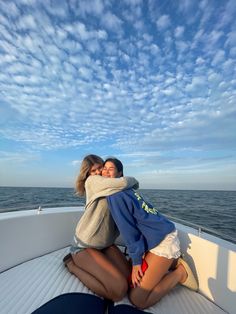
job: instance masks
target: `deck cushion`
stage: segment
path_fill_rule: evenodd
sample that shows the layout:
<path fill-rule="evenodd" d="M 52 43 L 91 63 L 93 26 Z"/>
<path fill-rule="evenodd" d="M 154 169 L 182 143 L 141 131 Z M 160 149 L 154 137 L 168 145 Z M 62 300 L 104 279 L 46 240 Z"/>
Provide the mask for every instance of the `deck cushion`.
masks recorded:
<path fill-rule="evenodd" d="M 0 274 L 0 314 L 29 314 L 50 300 L 62 294 L 74 292 L 94 295 L 91 291 L 80 282 L 75 276 L 71 275 L 65 267 L 62 261 L 63 257 L 69 252 L 69 248 L 65 248 L 26 262 L 10 269 Z"/>
<path fill-rule="evenodd" d="M 4 272 L 0 273 L 0 314 L 30 314 L 37 309 L 51 300 L 61 295 L 71 293 L 82 293 L 91 295 L 95 295 L 78 280 L 74 275 L 70 274 L 63 264 L 62 259 L 68 252 L 70 248 L 65 248 L 26 262 Z M 176 286 L 169 294 L 164 297 L 155 305 L 145 310 L 145 312 L 159 314 L 224 314 L 225 312 L 200 294 L 192 291 L 182 286 Z M 121 309 L 129 310 L 130 314 L 134 309 L 126 296 L 122 301 L 115 303 L 112 309 L 114 314 L 122 313 Z"/>

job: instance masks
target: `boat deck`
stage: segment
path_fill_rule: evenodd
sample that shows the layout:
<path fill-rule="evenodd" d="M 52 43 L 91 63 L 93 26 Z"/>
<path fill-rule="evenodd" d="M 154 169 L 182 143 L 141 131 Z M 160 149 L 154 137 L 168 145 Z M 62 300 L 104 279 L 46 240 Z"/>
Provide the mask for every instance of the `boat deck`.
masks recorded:
<path fill-rule="evenodd" d="M 31 260 L 23 263 L 6 271 L 0 273 L 0 314 L 27 314 L 32 312 L 56 296 L 63 294 L 75 292 L 80 292 L 95 295 L 87 288 L 74 276 L 70 274 L 64 266 L 62 262 L 63 257 L 68 253 L 69 248 L 67 247 Z M 220 314 L 227 313 L 200 294 L 192 291 L 182 286 L 178 286 L 154 306 L 145 310 L 150 313 L 163 314 L 215 314 Z M 115 303 L 115 307 L 121 304 L 127 304 L 131 305 L 126 296 L 122 301 Z"/>

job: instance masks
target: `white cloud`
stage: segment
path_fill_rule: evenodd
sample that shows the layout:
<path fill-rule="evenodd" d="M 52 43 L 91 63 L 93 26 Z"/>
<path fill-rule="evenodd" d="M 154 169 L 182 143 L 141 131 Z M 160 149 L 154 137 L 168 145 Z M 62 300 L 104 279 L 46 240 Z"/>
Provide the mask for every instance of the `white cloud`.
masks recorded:
<path fill-rule="evenodd" d="M 189 11 L 192 7 L 193 5 L 193 1 L 189 0 L 183 0 L 179 5 L 179 10 L 185 12 Z"/>
<path fill-rule="evenodd" d="M 226 27 L 231 24 L 234 20 L 234 19 L 236 12 L 236 8 L 234 0 L 230 0 L 225 3 L 224 11 L 219 18 L 218 25 L 216 25 L 220 28 Z"/>
<path fill-rule="evenodd" d="M 14 2 L 6 1 L 1 1 L 1 13 L 2 11 L 4 15 L 9 16 L 15 18 L 19 16 L 20 14 L 20 12 L 17 6 Z"/>
<path fill-rule="evenodd" d="M 37 29 L 37 24 L 34 17 L 31 15 L 25 15 L 21 17 L 20 17 L 19 21 L 17 23 L 17 27 L 21 29 L 22 30 L 26 31 L 27 30 L 33 30 Z"/>
<path fill-rule="evenodd" d="M 177 28 L 176 26 L 175 33 L 175 37 L 178 38 L 182 37 L 184 33 L 185 29 L 183 26 L 178 26 Z"/>
<path fill-rule="evenodd" d="M 184 54 L 187 49 L 189 49 L 189 44 L 183 41 L 179 40 L 175 42 L 176 46 L 177 49 L 180 54 Z"/>
<path fill-rule="evenodd" d="M 224 34 L 222 31 L 218 31 L 214 30 L 210 32 L 207 37 L 208 43 L 209 45 L 213 46 L 218 43 L 218 42 L 220 39 Z"/>
<path fill-rule="evenodd" d="M 176 88 L 174 87 L 170 88 L 168 88 L 161 91 L 161 92 L 167 96 L 172 96 L 176 94 L 177 92 Z"/>
<path fill-rule="evenodd" d="M 231 57 L 235 59 L 236 57 L 236 45 L 235 47 L 231 48 L 229 53 Z"/>
<path fill-rule="evenodd" d="M 142 4 L 142 0 L 125 0 L 125 3 L 130 5 L 133 6 L 141 5 Z"/>
<path fill-rule="evenodd" d="M 92 0 L 88 2 L 89 1 L 83 0 L 81 1 L 79 1 L 79 12 L 82 16 L 86 17 L 87 14 L 91 14 L 97 16 L 101 16 L 104 10 L 104 3 L 100 0 Z"/>
<path fill-rule="evenodd" d="M 161 30 L 166 29 L 170 26 L 171 22 L 170 21 L 170 17 L 167 15 L 163 15 L 157 20 L 156 24 L 158 28 L 159 29 Z"/>
<path fill-rule="evenodd" d="M 234 31 L 230 32 L 227 34 L 227 36 L 226 45 L 230 47 L 235 47 L 236 45 L 236 32 Z"/>
<path fill-rule="evenodd" d="M 15 56 L 13 55 L 6 54 L 2 56 L 0 62 L 0 64 L 4 64 L 7 63 L 11 64 L 13 62 L 17 60 Z"/>
<path fill-rule="evenodd" d="M 91 32 L 87 31 L 86 27 L 83 23 L 79 22 L 77 22 L 74 26 L 74 31 L 78 33 L 79 37 L 82 41 L 85 40 L 87 40 L 91 38 Z"/>
<path fill-rule="evenodd" d="M 201 57 L 197 57 L 196 62 L 197 65 L 201 65 L 205 63 L 205 60 L 200 56 Z"/>
<path fill-rule="evenodd" d="M 220 64 L 218 63 L 223 63 L 225 59 L 225 51 L 223 50 L 220 50 L 216 51 L 216 52 L 212 61 L 212 65 L 214 66 Z"/>
<path fill-rule="evenodd" d="M 199 3 L 199 7 L 201 11 L 201 15 L 200 22 L 201 27 L 207 27 L 207 23 L 210 23 L 210 19 L 214 16 L 214 9 L 210 2 L 204 0 Z M 218 28 L 216 25 L 216 29 Z"/>
<path fill-rule="evenodd" d="M 234 70 L 236 66 L 236 61 L 230 58 L 224 62 L 222 66 L 223 69 L 226 75 L 229 73 L 232 73 L 233 75 L 234 71 Z"/>
<path fill-rule="evenodd" d="M 115 31 L 113 32 L 121 33 L 122 31 L 122 23 L 123 23 L 121 19 L 119 18 L 114 14 L 110 12 L 106 12 L 102 17 L 102 23 L 107 29 L 108 30 L 112 32 Z"/>
<path fill-rule="evenodd" d="M 68 14 L 68 8 L 67 1 L 62 1 L 59 6 L 57 0 L 44 0 L 42 3 L 46 12 L 58 18 L 66 18 Z"/>
<path fill-rule="evenodd" d="M 106 40 L 108 37 L 107 32 L 104 30 L 99 30 L 98 29 L 97 34 L 98 39 L 102 39 Z"/>

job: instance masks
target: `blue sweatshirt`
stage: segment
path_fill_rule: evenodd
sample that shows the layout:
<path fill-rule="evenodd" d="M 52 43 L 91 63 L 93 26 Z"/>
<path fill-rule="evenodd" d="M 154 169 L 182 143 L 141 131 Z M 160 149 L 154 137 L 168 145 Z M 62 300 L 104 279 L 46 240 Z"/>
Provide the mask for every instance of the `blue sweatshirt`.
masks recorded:
<path fill-rule="evenodd" d="M 113 218 L 127 246 L 128 252 L 134 265 L 141 264 L 143 254 L 156 246 L 164 239 L 166 235 L 175 230 L 175 225 L 165 217 L 159 213 L 157 209 L 153 207 L 150 203 L 146 202 L 140 194 L 132 189 L 128 189 L 114 194 L 107 197 L 108 205 Z"/>

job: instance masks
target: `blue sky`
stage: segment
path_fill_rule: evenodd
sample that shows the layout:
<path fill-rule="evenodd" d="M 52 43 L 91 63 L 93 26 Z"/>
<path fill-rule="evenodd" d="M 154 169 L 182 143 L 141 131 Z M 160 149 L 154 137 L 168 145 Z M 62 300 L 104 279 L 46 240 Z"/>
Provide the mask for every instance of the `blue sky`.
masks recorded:
<path fill-rule="evenodd" d="M 72 187 L 82 159 L 86 154 L 93 153 L 103 157 L 116 156 L 123 161 L 126 175 L 134 175 L 140 182 L 141 188 L 185 189 L 213 189 L 236 190 L 236 21 L 236 0 L 221 1 L 193 0 L 166 1 L 154 0 L 79 0 L 26 0 L 0 1 L 0 186 L 53 186 Z"/>

